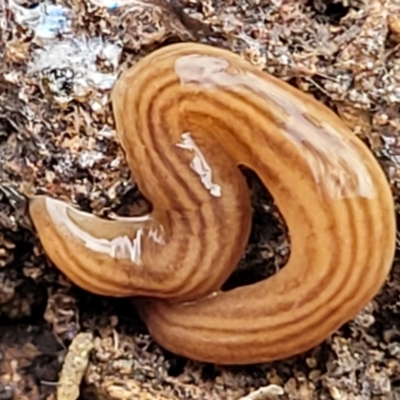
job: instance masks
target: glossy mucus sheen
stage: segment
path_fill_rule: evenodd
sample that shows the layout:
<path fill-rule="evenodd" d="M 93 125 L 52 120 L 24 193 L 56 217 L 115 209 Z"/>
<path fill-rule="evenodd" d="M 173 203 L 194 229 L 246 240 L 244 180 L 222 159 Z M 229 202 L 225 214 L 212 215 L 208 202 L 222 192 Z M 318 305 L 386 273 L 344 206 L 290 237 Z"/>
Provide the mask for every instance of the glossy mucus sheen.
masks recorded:
<path fill-rule="evenodd" d="M 148 55 L 120 76 L 111 94 L 118 136 L 135 179 L 144 195 L 152 202 L 154 210 L 145 220 L 106 221 L 80 212 L 65 204 L 45 197 L 36 197 L 31 202 L 31 215 L 46 252 L 58 267 L 77 284 L 92 292 L 118 296 L 135 296 L 134 302 L 154 339 L 170 351 L 196 360 L 225 364 L 249 364 L 281 359 L 303 352 L 320 343 L 356 314 L 377 294 L 389 272 L 394 256 L 396 230 L 392 195 L 384 173 L 368 149 L 331 110 L 310 96 L 252 66 L 240 57 L 228 51 L 200 44 L 187 43 L 167 46 Z M 238 165 L 248 167 L 256 173 L 272 195 L 288 227 L 291 249 L 287 265 L 273 276 L 254 284 L 223 292 L 219 290 L 242 256 L 249 236 L 251 213 L 248 189 L 239 170 Z"/>

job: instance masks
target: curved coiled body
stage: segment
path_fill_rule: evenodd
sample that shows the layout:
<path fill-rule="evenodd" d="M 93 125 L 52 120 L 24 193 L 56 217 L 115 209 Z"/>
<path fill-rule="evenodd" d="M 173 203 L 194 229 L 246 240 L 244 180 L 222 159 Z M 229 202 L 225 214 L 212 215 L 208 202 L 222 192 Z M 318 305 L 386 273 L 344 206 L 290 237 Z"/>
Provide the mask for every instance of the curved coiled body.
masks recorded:
<path fill-rule="evenodd" d="M 356 314 L 380 289 L 390 269 L 394 254 L 396 229 L 391 191 L 381 168 L 367 148 L 334 113 L 311 97 L 248 64 L 238 56 L 227 51 L 199 44 L 175 44 L 156 51 L 140 61 L 118 79 L 112 94 L 117 133 L 136 181 L 144 195 L 152 202 L 154 209 L 145 232 L 162 226 L 159 244 L 149 234 L 141 245 L 141 264 L 127 259 L 131 251 L 103 253 L 83 235 L 90 230 L 91 238 L 138 237 L 138 220 L 103 221 L 68 208 L 67 213 L 80 233 L 64 218 L 62 230 L 56 211 L 49 213 L 56 201 L 41 197 L 31 201 L 31 214 L 48 255 L 73 281 L 91 291 L 102 294 L 140 296 L 135 302 L 153 337 L 164 347 L 174 352 L 197 360 L 226 364 L 248 364 L 284 358 L 304 351 L 318 344 Z M 258 283 L 226 292 L 217 291 L 235 267 L 247 243 L 251 216 L 248 190 L 238 169 L 238 164 L 252 169 L 270 191 L 288 227 L 292 252 L 285 267 L 272 277 Z M 75 248 L 74 262 L 68 263 L 65 258 Z M 101 260 L 101 273 L 92 260 Z M 50 237 L 57 237 L 58 248 L 51 242 Z M 112 276 L 104 275 L 112 265 Z M 57 203 L 58 211 L 68 207 Z"/>

